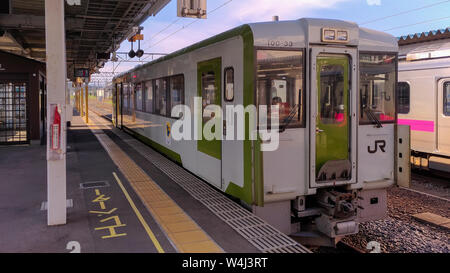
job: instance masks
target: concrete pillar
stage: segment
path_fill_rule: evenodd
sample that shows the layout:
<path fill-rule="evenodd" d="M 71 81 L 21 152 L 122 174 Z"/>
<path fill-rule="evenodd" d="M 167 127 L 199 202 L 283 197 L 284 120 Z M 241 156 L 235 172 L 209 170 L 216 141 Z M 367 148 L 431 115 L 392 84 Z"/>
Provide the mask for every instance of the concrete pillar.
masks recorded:
<path fill-rule="evenodd" d="M 67 89 L 66 81 L 67 77 L 66 72 L 65 24 L 64 21 L 64 7 L 65 1 L 57 0 L 45 0 L 45 18 L 46 40 L 46 50 L 47 58 L 46 62 L 47 82 L 47 108 L 49 112 L 47 122 L 47 207 L 48 225 L 57 225 L 66 224 L 66 87 Z M 59 143 L 59 150 L 51 150 L 51 144 L 53 117 L 52 109 L 57 105 L 60 115 L 61 121 Z"/>

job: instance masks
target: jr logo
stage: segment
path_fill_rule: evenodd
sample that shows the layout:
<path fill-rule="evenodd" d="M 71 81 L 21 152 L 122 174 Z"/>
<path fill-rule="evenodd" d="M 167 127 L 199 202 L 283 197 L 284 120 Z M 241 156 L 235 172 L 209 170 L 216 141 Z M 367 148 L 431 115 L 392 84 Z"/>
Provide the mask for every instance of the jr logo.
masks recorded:
<path fill-rule="evenodd" d="M 370 149 L 372 148 L 369 146 L 368 147 L 368 152 L 372 154 L 376 153 L 378 151 L 378 147 L 384 154 L 385 152 L 386 141 L 384 140 L 376 140 L 375 142 L 374 149 Z"/>

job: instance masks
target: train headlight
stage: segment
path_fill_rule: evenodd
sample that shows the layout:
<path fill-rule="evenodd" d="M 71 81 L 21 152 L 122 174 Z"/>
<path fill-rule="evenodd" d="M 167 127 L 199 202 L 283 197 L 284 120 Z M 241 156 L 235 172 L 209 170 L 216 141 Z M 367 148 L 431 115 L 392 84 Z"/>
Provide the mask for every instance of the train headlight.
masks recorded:
<path fill-rule="evenodd" d="M 343 42 L 347 42 L 348 40 L 348 32 L 346 31 L 337 31 L 337 41 Z"/>
<path fill-rule="evenodd" d="M 329 41 L 327 42 L 334 41 L 335 41 L 336 37 L 336 31 L 331 29 L 324 29 L 323 32 L 323 41 Z"/>
<path fill-rule="evenodd" d="M 332 28 L 323 28 L 322 31 L 322 42 L 337 43 L 347 43 L 349 40 L 349 34 L 347 30 L 336 29 Z"/>

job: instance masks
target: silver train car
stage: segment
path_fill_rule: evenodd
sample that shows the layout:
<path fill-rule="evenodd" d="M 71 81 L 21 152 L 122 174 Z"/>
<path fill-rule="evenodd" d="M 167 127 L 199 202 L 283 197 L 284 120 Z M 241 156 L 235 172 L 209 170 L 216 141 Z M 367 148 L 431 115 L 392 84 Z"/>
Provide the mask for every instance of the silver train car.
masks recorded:
<path fill-rule="evenodd" d="M 297 236 L 307 243 L 328 245 L 336 243 L 342 236 L 358 233 L 358 223 L 383 218 L 387 214 L 386 189 L 396 184 L 398 173 L 396 151 L 396 109 L 395 90 L 397 79 L 397 62 L 398 46 L 396 38 L 385 33 L 367 29 L 346 21 L 320 19 L 301 19 L 290 21 L 268 22 L 244 25 L 135 68 L 114 78 L 113 83 L 114 124 L 153 147 L 217 189 L 239 200 L 241 204 L 286 234 Z M 268 129 L 268 123 L 261 122 L 255 116 L 267 115 L 273 105 L 278 106 L 274 120 L 279 124 L 278 147 L 272 151 L 261 148 L 267 143 L 267 139 L 228 140 L 228 135 L 236 136 L 241 125 L 247 137 L 250 133 L 249 127 L 254 120 L 258 129 Z M 196 120 L 200 130 L 193 125 L 187 128 L 201 134 L 212 119 L 220 119 L 214 130 L 220 139 L 174 140 L 172 131 L 180 120 Z M 173 108 L 183 104 L 194 110 L 181 116 L 172 113 Z M 220 110 L 232 106 L 233 112 L 219 113 L 208 110 L 208 106 L 220 106 Z M 234 119 L 240 110 L 248 114 L 241 120 Z M 193 115 L 196 110 L 202 113 L 199 120 Z"/>
<path fill-rule="evenodd" d="M 412 153 L 411 162 L 414 167 L 441 171 L 450 172 L 450 39 L 402 46 L 400 51 L 398 94 L 398 123 L 411 126 L 411 147 Z"/>

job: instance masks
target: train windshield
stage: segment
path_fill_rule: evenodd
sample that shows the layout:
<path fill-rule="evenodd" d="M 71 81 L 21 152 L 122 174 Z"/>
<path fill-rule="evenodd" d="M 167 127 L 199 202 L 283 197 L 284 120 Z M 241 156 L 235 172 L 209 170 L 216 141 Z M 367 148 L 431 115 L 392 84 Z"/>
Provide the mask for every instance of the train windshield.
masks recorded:
<path fill-rule="evenodd" d="M 303 118 L 302 92 L 303 88 L 303 76 L 304 72 L 303 63 L 303 51 L 273 50 L 258 50 L 257 55 L 257 96 L 258 106 L 263 105 L 267 106 L 267 125 L 271 125 L 271 105 L 279 105 L 279 126 L 290 128 L 297 127 L 302 127 L 304 123 Z M 263 127 L 266 127 L 266 124 L 258 124 Z"/>
<path fill-rule="evenodd" d="M 396 55 L 392 54 L 360 54 L 360 96 L 359 100 L 360 112 L 360 124 L 385 123 L 392 123 L 395 119 L 395 96 L 396 74 Z"/>

